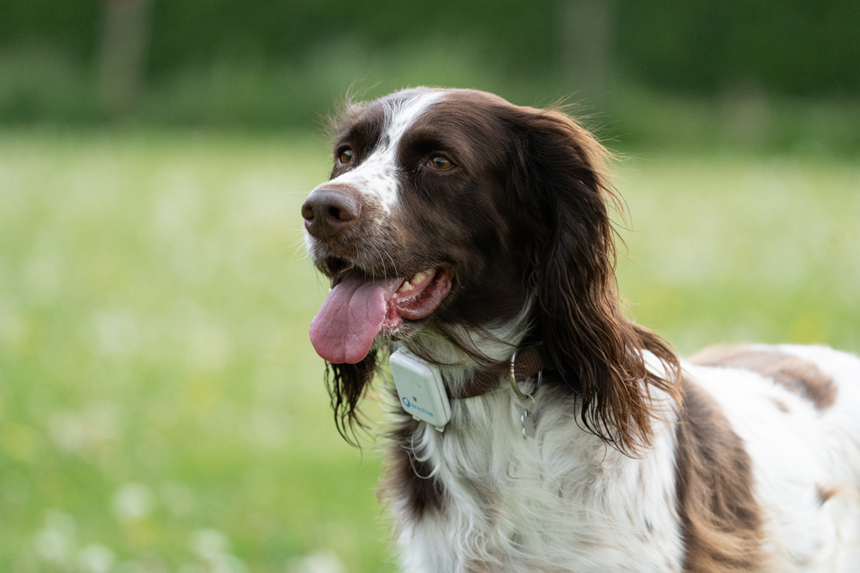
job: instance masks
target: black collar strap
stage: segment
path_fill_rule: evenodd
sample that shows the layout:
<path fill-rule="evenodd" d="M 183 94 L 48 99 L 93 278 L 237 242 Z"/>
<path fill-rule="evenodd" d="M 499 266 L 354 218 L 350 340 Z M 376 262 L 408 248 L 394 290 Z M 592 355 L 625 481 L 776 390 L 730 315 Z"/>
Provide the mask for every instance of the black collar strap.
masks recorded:
<path fill-rule="evenodd" d="M 448 389 L 448 398 L 453 399 L 464 399 L 480 396 L 499 389 L 501 377 L 511 377 L 511 361 L 504 361 L 489 366 L 476 372 L 460 392 L 455 393 Z M 513 367 L 515 381 L 520 381 L 534 376 L 543 371 L 555 370 L 556 368 L 551 355 L 542 341 L 540 343 L 518 350 Z"/>

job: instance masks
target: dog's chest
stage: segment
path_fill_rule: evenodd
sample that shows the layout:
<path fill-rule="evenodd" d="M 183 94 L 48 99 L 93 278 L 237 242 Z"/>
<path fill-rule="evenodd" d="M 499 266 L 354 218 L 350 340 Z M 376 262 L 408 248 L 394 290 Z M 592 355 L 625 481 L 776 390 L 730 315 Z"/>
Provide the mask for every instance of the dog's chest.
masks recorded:
<path fill-rule="evenodd" d="M 401 481 L 401 491 L 392 492 L 400 534 L 401 553 L 405 571 L 680 571 L 682 548 L 672 491 L 660 491 L 660 484 L 674 484 L 664 473 L 671 470 L 672 462 L 652 456 L 637 460 L 620 455 L 592 436 L 579 430 L 568 412 L 540 411 L 536 438 L 522 439 L 521 411 L 505 393 L 481 398 L 459 408 L 445 435 L 421 428 L 410 442 L 410 470 L 429 472 L 420 482 Z M 415 512 L 415 487 L 431 486 L 436 502 Z"/>

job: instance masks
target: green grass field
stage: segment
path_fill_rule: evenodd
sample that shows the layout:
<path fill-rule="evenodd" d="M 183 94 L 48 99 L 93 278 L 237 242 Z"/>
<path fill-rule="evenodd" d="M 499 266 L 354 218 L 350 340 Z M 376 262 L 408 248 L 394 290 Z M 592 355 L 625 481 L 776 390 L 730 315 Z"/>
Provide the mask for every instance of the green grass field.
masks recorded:
<path fill-rule="evenodd" d="M 19 130 L 0 134 L 0 571 L 168 572 L 391 572 L 384 512 L 374 494 L 380 463 L 369 439 L 363 453 L 344 444 L 334 429 L 322 380 L 322 364 L 306 338 L 309 324 L 327 290 L 303 256 L 299 208 L 307 191 L 328 175 L 327 144 L 310 136 L 258 136 L 184 132 Z M 618 165 L 616 182 L 629 207 L 629 222 L 620 251 L 619 282 L 636 320 L 659 331 L 684 354 L 717 341 L 818 342 L 860 352 L 860 162 L 812 155 L 748 156 L 728 150 L 712 156 L 640 149 Z"/>

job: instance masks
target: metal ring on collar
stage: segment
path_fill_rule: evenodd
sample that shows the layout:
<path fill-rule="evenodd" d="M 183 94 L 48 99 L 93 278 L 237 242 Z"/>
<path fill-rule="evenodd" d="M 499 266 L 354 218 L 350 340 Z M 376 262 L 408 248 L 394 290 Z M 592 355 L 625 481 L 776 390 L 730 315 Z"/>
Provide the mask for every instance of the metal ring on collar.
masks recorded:
<path fill-rule="evenodd" d="M 531 394 L 526 394 L 521 391 L 516 381 L 515 368 L 515 364 L 518 350 L 515 350 L 510 361 L 510 378 L 512 389 L 519 398 L 524 400 L 528 398 L 534 400 L 534 396 L 542 385 L 542 371 L 537 373 L 538 378 L 534 388 Z"/>
<path fill-rule="evenodd" d="M 510 379 L 512 388 L 516 395 L 521 399 L 525 399 L 526 395 L 520 390 L 517 384 L 515 376 L 515 363 L 518 351 L 515 350 L 510 361 Z"/>

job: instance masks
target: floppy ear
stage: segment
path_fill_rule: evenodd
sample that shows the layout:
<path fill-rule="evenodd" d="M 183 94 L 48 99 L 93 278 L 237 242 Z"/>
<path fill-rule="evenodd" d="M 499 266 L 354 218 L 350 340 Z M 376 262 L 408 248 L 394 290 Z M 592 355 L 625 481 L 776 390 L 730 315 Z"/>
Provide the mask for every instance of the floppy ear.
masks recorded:
<path fill-rule="evenodd" d="M 516 132 L 506 187 L 516 222 L 517 244 L 524 245 L 528 286 L 535 295 L 536 315 L 541 324 L 545 342 L 558 367 L 562 380 L 579 396 L 581 421 L 588 430 L 631 454 L 650 443 L 652 410 L 649 403 L 650 385 L 662 389 L 677 399 L 678 393 L 673 374 L 681 368 L 671 347 L 650 331 L 632 323 L 621 313 L 621 301 L 616 291 L 614 234 L 606 201 L 619 202 L 603 175 L 605 149 L 586 131 L 561 112 L 517 107 L 509 126 Z M 643 354 L 647 349 L 668 365 L 669 380 L 647 371 Z"/>
<path fill-rule="evenodd" d="M 336 427 L 343 438 L 351 445 L 358 446 L 358 440 L 356 434 L 356 429 L 362 429 L 366 427 L 357 408 L 359 400 L 363 397 L 372 380 L 376 370 L 376 350 L 372 349 L 367 356 L 361 362 L 354 364 L 335 364 L 326 362 L 325 384 L 330 396 Z"/>

